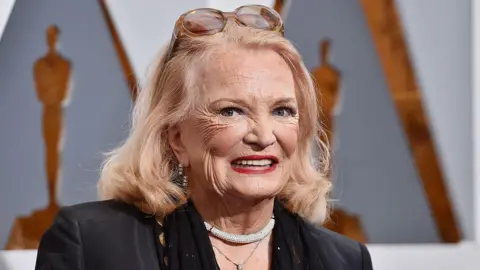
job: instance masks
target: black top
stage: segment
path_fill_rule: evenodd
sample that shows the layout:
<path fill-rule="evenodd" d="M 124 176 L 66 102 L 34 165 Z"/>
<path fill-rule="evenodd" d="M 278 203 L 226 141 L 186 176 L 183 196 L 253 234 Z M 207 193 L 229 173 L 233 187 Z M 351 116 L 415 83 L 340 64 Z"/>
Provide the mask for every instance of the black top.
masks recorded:
<path fill-rule="evenodd" d="M 125 269 L 146 270 L 159 270 L 159 264 L 158 249 L 163 249 L 164 240 L 159 233 L 156 219 L 140 211 L 135 206 L 109 200 L 80 204 L 62 208 L 52 226 L 44 235 L 39 246 L 35 270 L 101 270 L 110 269 L 121 270 Z M 317 251 L 322 259 L 322 263 L 325 270 L 373 270 L 372 264 L 369 252 L 364 245 L 341 235 L 323 228 L 318 228 L 310 226 L 311 235 L 318 244 Z"/>

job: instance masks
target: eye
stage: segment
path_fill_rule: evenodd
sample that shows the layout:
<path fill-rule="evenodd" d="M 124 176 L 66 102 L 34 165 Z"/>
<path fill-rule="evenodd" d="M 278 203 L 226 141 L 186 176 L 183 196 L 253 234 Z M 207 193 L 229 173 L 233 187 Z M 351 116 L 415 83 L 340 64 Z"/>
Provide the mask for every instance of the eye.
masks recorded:
<path fill-rule="evenodd" d="M 227 117 L 232 117 L 237 115 L 238 114 L 243 114 L 243 110 L 239 108 L 235 107 L 228 107 L 221 109 L 220 112 L 221 115 Z"/>
<path fill-rule="evenodd" d="M 286 117 L 291 116 L 295 116 L 297 113 L 295 109 L 290 107 L 279 107 L 274 110 L 273 113 L 275 116 Z"/>

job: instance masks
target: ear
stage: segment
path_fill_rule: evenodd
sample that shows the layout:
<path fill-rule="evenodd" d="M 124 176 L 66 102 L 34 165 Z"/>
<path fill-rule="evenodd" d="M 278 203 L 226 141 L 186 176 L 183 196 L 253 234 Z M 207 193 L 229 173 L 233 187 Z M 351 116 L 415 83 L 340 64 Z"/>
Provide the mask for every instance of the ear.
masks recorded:
<path fill-rule="evenodd" d="M 182 136 L 181 129 L 178 125 L 174 125 L 168 129 L 168 138 L 170 146 L 172 149 L 177 159 L 180 163 L 186 167 L 188 167 L 189 163 L 188 154 L 184 143 L 182 139 Z"/>

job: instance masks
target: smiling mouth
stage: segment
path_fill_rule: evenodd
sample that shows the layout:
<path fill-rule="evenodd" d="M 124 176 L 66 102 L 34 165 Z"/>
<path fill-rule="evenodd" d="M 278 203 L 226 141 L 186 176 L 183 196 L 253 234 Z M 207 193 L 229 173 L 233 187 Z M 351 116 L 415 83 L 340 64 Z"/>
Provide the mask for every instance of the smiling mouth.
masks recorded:
<path fill-rule="evenodd" d="M 250 157 L 245 157 L 234 160 L 231 164 L 233 170 L 239 173 L 248 174 L 256 174 L 267 173 L 273 171 L 278 163 L 278 159 L 275 157 L 268 157 L 252 156 L 248 156 Z"/>

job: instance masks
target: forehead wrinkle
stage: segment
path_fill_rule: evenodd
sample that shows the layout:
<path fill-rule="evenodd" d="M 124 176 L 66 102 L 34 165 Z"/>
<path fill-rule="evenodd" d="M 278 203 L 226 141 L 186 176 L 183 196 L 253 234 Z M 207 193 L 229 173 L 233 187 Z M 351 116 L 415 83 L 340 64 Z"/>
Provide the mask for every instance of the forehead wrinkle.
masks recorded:
<path fill-rule="evenodd" d="M 229 76 L 223 80 L 216 81 L 216 86 L 211 88 L 225 89 L 222 96 L 226 96 L 232 98 L 242 98 L 249 102 L 269 101 L 273 101 L 279 98 L 285 99 L 286 98 L 290 98 L 295 99 L 295 91 L 291 91 L 291 95 L 281 96 L 280 98 L 280 93 L 284 94 L 290 91 L 284 91 L 284 89 L 292 88 L 290 86 L 286 86 L 287 83 L 282 83 L 278 81 L 274 83 L 269 80 L 264 80 L 264 78 L 259 78 L 259 76 L 252 75 L 234 74 L 236 75 Z M 204 88 L 205 93 L 208 89 Z M 275 88 L 272 92 L 271 88 Z M 248 92 L 248 96 L 244 94 Z"/>
<path fill-rule="evenodd" d="M 270 102 L 275 99 L 282 98 L 296 98 L 295 89 L 288 89 L 294 87 L 293 79 L 291 71 L 287 72 L 272 72 L 270 64 L 265 65 L 261 63 L 254 67 L 248 65 L 249 61 L 245 62 L 241 56 L 245 51 L 242 50 L 238 51 L 234 51 L 227 54 L 217 53 L 215 61 L 211 59 L 201 66 L 200 76 L 198 77 L 202 95 L 202 101 L 210 103 L 223 98 L 242 99 L 246 102 L 253 104 L 261 102 L 265 100 Z M 288 93 L 286 97 L 284 93 Z M 251 59 L 251 56 L 246 57 Z M 282 93 L 285 96 L 281 97 Z"/>
<path fill-rule="evenodd" d="M 273 72 L 269 69 L 270 67 L 258 65 L 254 67 L 245 64 L 243 60 L 235 59 L 231 59 L 231 57 L 220 57 L 215 63 L 215 65 L 210 65 L 211 61 L 202 65 L 201 78 L 207 83 L 219 84 L 221 87 L 228 86 L 235 83 L 243 83 L 244 81 L 257 80 L 263 81 L 266 79 L 271 79 L 275 82 L 281 82 L 286 84 L 290 83 L 289 77 L 293 75 L 289 73 L 287 77 L 281 72 Z"/>
<path fill-rule="evenodd" d="M 245 67 L 243 68 L 238 68 L 234 67 L 229 70 L 226 70 L 222 73 L 217 73 L 213 81 L 218 81 L 223 85 L 221 86 L 236 83 L 242 83 L 250 81 L 259 81 L 263 83 L 269 83 L 273 82 L 278 83 L 288 83 L 284 75 L 286 75 L 276 72 L 272 72 L 266 68 L 259 69 L 258 67 L 252 68 Z M 218 74 L 222 74 L 223 76 L 218 76 Z"/>

